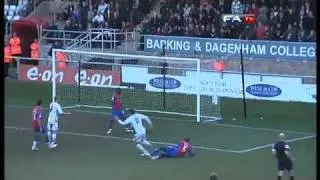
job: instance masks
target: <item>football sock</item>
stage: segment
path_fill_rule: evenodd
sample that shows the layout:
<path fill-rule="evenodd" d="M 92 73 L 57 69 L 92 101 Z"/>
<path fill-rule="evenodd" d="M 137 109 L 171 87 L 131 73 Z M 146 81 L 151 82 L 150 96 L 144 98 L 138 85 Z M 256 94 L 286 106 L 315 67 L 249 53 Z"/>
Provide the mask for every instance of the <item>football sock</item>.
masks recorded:
<path fill-rule="evenodd" d="M 294 180 L 294 176 L 290 176 L 290 180 Z"/>
<path fill-rule="evenodd" d="M 281 180 L 283 178 L 280 176 L 278 176 L 277 180 Z"/>
<path fill-rule="evenodd" d="M 38 136 L 40 136 L 37 132 L 34 137 L 34 141 L 37 141 L 35 142 L 39 141 L 40 137 Z"/>
<path fill-rule="evenodd" d="M 44 132 L 43 133 L 43 134 L 45 138 L 45 142 L 48 143 L 49 142 L 48 133 Z"/>
<path fill-rule="evenodd" d="M 150 156 L 150 153 L 140 144 L 138 144 L 136 145 L 137 149 L 138 149 L 145 154 L 145 155 Z"/>
<path fill-rule="evenodd" d="M 32 149 L 33 149 L 37 147 L 37 141 L 33 141 Z"/>
<path fill-rule="evenodd" d="M 148 146 L 152 146 L 152 145 L 149 141 L 145 140 L 143 143 L 143 144 Z"/>
<path fill-rule="evenodd" d="M 47 135 L 48 139 L 48 142 L 51 143 L 52 141 L 52 135 L 51 131 L 48 131 Z"/>
<path fill-rule="evenodd" d="M 45 134 L 45 142 L 48 143 L 49 142 L 49 138 L 47 134 Z"/>
<path fill-rule="evenodd" d="M 112 129 L 113 123 L 114 120 L 109 120 L 108 123 L 108 129 Z"/>
<path fill-rule="evenodd" d="M 53 133 L 52 134 L 52 143 L 56 143 L 56 136 L 57 136 L 55 132 Z"/>

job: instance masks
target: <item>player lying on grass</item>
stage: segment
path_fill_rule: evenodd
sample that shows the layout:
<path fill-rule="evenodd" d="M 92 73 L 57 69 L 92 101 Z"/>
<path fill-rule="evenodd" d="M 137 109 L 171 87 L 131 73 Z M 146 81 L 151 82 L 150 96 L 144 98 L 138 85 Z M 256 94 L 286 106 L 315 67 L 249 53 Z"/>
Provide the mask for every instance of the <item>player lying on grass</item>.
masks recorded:
<path fill-rule="evenodd" d="M 122 95 L 121 90 L 120 88 L 116 88 L 113 96 L 112 97 L 112 120 L 111 118 L 108 122 L 108 129 L 107 134 L 110 134 L 112 132 L 112 128 L 114 120 L 119 120 L 117 119 L 123 120 L 125 119 L 124 110 L 124 108 L 122 100 Z M 130 125 L 127 125 L 125 129 L 126 132 L 132 132 L 132 128 L 131 130 Z"/>
<path fill-rule="evenodd" d="M 56 97 L 55 97 L 53 102 L 50 104 L 48 120 L 47 127 L 49 143 L 48 146 L 49 149 L 57 147 L 56 138 L 57 138 L 58 126 L 59 115 L 72 114 L 69 112 L 64 112 L 58 102 L 58 98 Z"/>
<path fill-rule="evenodd" d="M 186 138 L 182 140 L 176 145 L 174 146 L 169 145 L 169 146 L 156 149 L 151 155 L 152 157 L 152 159 L 159 159 L 165 157 L 173 158 L 178 157 L 184 157 L 187 153 L 189 156 L 193 156 L 195 155 L 192 150 L 192 146 L 190 142 L 190 138 Z"/>
<path fill-rule="evenodd" d="M 149 125 L 151 128 L 152 126 L 151 120 L 147 116 L 137 113 L 136 113 L 134 109 L 128 109 L 127 112 L 129 113 L 129 117 L 125 120 L 123 121 L 120 119 L 118 119 L 119 124 L 124 125 L 131 125 L 135 133 L 134 136 L 134 140 L 136 144 L 136 148 L 140 151 L 142 152 L 141 156 L 147 156 L 151 158 L 151 156 L 149 152 L 144 146 L 148 146 L 150 147 L 152 146 L 150 142 L 147 140 L 146 135 L 146 129 L 143 124 L 143 121 L 146 121 Z"/>
<path fill-rule="evenodd" d="M 33 116 L 32 123 L 33 130 L 35 134 L 34 133 L 34 138 L 32 146 L 32 150 L 35 151 L 39 150 L 38 145 L 40 139 L 41 133 L 44 134 L 44 135 L 46 139 L 47 144 L 48 142 L 48 138 L 46 134 L 44 123 L 42 123 L 43 119 L 42 104 L 42 100 L 37 100 L 36 105 L 33 109 L 32 116 Z"/>

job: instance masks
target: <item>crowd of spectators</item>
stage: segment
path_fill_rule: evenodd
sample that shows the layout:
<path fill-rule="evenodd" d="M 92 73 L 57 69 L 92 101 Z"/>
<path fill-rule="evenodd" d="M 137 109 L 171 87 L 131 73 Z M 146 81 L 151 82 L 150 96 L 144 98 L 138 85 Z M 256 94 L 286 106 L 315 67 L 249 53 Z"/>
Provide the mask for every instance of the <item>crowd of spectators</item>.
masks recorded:
<path fill-rule="evenodd" d="M 7 36 L 11 33 L 10 30 L 11 22 L 14 21 L 15 21 L 27 16 L 28 15 L 34 10 L 34 6 L 36 6 L 40 4 L 41 0 L 5 0 L 4 3 L 4 16 L 3 21 L 5 29 L 5 35 Z"/>
<path fill-rule="evenodd" d="M 237 39 L 260 40 L 277 40 L 288 41 L 311 42 L 316 42 L 316 36 L 315 29 L 316 21 L 314 16 L 315 8 L 315 0 L 200 0 L 162 0 L 160 6 L 160 14 L 154 14 L 150 21 L 144 24 L 143 33 L 148 34 L 178 36 L 188 36 L 208 38 L 222 38 Z M 233 25 L 222 23 L 221 14 L 254 14 L 258 22 L 254 25 L 245 25 L 241 24 Z"/>
<path fill-rule="evenodd" d="M 80 3 L 74 3 L 68 6 L 59 18 L 60 21 L 66 21 L 65 30 L 69 30 L 77 31 L 82 30 L 82 31 L 86 30 L 90 27 L 95 28 L 108 28 L 133 30 L 133 26 L 137 24 L 141 21 L 142 17 L 149 13 L 151 8 L 152 0 L 134 0 L 130 1 L 124 0 L 93 0 L 90 6 L 85 0 Z"/>

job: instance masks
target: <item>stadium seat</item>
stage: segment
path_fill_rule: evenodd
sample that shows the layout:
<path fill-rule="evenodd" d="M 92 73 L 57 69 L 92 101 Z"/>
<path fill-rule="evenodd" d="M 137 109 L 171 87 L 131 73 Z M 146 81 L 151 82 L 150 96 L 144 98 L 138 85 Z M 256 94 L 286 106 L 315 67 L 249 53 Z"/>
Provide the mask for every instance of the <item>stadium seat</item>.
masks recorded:
<path fill-rule="evenodd" d="M 8 5 L 4 5 L 4 10 L 7 11 L 9 10 L 9 6 Z"/>
<path fill-rule="evenodd" d="M 22 6 L 19 5 L 16 7 L 15 14 L 19 14 L 22 9 Z"/>
<path fill-rule="evenodd" d="M 12 20 L 14 21 L 15 20 L 19 20 L 21 18 L 19 17 L 21 16 L 17 15 L 15 16 L 14 16 Z"/>
<path fill-rule="evenodd" d="M 26 6 L 26 4 L 27 6 L 29 2 L 27 1 L 29 0 L 23 0 L 22 4 Z"/>
<path fill-rule="evenodd" d="M 7 15 L 6 18 L 8 21 L 11 21 L 13 17 L 14 16 Z"/>
<path fill-rule="evenodd" d="M 9 10 L 8 12 L 8 16 L 14 16 L 15 12 L 15 10 Z"/>
<path fill-rule="evenodd" d="M 16 5 L 10 5 L 9 7 L 9 11 L 15 11 L 16 9 Z"/>

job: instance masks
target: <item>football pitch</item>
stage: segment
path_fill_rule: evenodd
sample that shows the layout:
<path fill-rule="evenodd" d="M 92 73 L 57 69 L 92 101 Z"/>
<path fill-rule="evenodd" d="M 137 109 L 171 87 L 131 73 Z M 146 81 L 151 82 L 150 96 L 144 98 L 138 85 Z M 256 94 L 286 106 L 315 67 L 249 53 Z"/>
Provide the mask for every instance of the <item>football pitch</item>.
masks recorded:
<path fill-rule="evenodd" d="M 132 141 L 132 135 L 125 133 L 121 126 L 116 124 L 111 136 L 106 134 L 106 121 L 110 116 L 110 110 L 105 109 L 71 108 L 72 115 L 62 117 L 59 124 L 58 145 L 56 149 L 49 150 L 44 142 L 40 142 L 40 151 L 36 152 L 31 151 L 33 136 L 31 125 L 31 117 L 32 107 L 37 99 L 41 98 L 44 102 L 44 107 L 48 107 L 51 97 L 51 88 L 49 84 L 11 80 L 6 80 L 5 87 L 5 176 L 7 180 L 17 180 L 22 179 L 27 180 L 44 179 L 48 180 L 67 179 L 86 180 L 90 179 L 131 180 L 208 180 L 211 172 L 217 173 L 220 180 L 232 180 L 236 179 L 251 180 L 265 180 L 276 179 L 277 173 L 276 159 L 271 155 L 271 147 L 280 132 L 285 132 L 287 136 L 295 158 L 294 165 L 296 179 L 311 180 L 316 180 L 316 108 L 315 104 L 248 101 L 248 120 L 243 120 L 241 112 L 241 101 L 232 99 L 221 99 L 221 110 L 224 118 L 223 122 L 213 124 L 197 123 L 189 117 L 164 115 L 160 114 L 148 114 L 152 119 L 154 126 L 148 133 L 148 138 L 157 147 L 174 144 L 179 140 L 187 136 L 191 138 L 196 156 L 178 159 L 162 159 L 155 161 L 140 157 Z M 265 118 L 261 120 L 257 114 L 261 114 Z M 45 108 L 45 116 L 49 113 Z M 231 120 L 235 117 L 236 121 Z"/>

